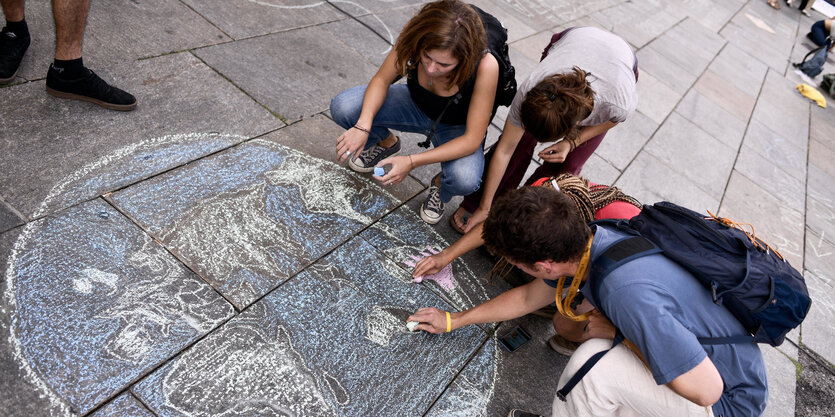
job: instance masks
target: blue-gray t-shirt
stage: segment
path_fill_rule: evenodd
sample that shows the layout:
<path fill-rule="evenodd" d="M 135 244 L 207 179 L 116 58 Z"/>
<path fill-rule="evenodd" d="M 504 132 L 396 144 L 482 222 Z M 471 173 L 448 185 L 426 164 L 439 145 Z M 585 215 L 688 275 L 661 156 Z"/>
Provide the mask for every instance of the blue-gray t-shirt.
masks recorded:
<path fill-rule="evenodd" d="M 758 346 L 753 343 L 743 344 L 701 345 L 696 337 L 721 337 L 746 334 L 744 328 L 726 308 L 713 303 L 710 293 L 698 280 L 676 263 L 659 254 L 643 257 L 623 265 L 608 275 L 599 290 L 603 312 L 623 334 L 639 348 L 649 363 L 656 384 L 666 384 L 696 366 L 708 355 L 724 381 L 723 395 L 713 407 L 715 417 L 734 417 L 761 416 L 766 406 L 768 394 L 765 366 Z M 591 252 L 592 260 L 625 234 L 599 225 L 595 232 Z M 593 298 L 590 285 L 583 285 L 582 293 L 595 307 L 601 304 Z"/>

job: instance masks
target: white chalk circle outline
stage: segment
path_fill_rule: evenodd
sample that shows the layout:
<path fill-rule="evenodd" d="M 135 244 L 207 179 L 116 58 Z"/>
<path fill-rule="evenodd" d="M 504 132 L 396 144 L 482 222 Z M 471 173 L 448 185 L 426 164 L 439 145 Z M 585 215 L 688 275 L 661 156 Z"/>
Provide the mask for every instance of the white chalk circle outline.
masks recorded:
<path fill-rule="evenodd" d="M 70 406 L 54 392 L 32 367 L 27 359 L 17 335 L 18 322 L 17 311 L 17 301 L 15 296 L 16 284 L 16 269 L 17 263 L 32 234 L 40 230 L 41 221 L 35 220 L 24 225 L 11 250 L 7 261 L 5 277 L 6 286 L 3 295 L 3 300 L 8 307 L 0 312 L 9 315 L 9 331 L 8 342 L 12 349 L 12 355 L 22 374 L 23 379 L 32 384 L 50 404 L 52 410 L 64 415 L 73 415 Z M 44 216 L 52 201 L 66 194 L 66 190 L 74 183 L 85 179 L 85 177 L 116 162 L 140 152 L 150 150 L 158 150 L 160 146 L 181 145 L 185 142 L 198 142 L 213 138 L 223 137 L 233 139 L 237 143 L 248 139 L 239 135 L 212 133 L 171 134 L 150 139 L 121 148 L 112 153 L 84 166 L 60 182 L 49 191 L 33 217 Z M 494 349 L 492 374 L 487 382 L 489 387 L 486 400 L 482 402 L 485 408 L 477 414 L 484 415 L 488 404 L 493 395 L 501 360 L 498 349 Z M 364 177 L 359 177 L 362 181 L 370 183 L 378 192 L 393 198 L 389 192 Z M 433 234 L 445 241 L 434 229 L 427 225 L 422 224 Z M 150 175 L 158 175 L 158 171 Z M 482 286 L 482 291 L 486 291 Z"/>

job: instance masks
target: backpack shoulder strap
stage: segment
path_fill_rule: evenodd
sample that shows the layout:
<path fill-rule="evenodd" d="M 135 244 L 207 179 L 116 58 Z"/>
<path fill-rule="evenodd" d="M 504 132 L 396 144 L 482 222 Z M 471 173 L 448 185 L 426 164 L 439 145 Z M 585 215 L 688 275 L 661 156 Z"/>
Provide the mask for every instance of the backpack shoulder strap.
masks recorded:
<path fill-rule="evenodd" d="M 612 244 L 601 253 L 590 261 L 589 280 L 594 299 L 600 304 L 599 289 L 601 281 L 615 269 L 624 264 L 645 256 L 663 252 L 657 246 L 640 236 L 634 235 L 625 237 Z M 616 328 L 616 334 L 611 347 L 607 350 L 599 352 L 592 356 L 581 367 L 557 393 L 559 399 L 566 402 L 566 397 L 574 387 L 604 355 L 624 340 L 624 335 Z M 605 224 L 614 225 L 620 222 L 608 220 L 602 220 L 591 223 L 595 225 Z M 598 305 L 598 310 L 606 314 Z M 628 227 L 623 223 L 620 227 Z"/>

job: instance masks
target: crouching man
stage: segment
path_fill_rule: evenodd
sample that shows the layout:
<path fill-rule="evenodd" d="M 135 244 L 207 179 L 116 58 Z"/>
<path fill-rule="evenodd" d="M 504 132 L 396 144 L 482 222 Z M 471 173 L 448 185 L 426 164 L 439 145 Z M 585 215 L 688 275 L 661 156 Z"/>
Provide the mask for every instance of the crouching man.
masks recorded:
<path fill-rule="evenodd" d="M 469 310 L 450 314 L 434 308 L 421 308 L 408 320 L 421 322 L 417 329 L 439 334 L 467 325 L 508 320 L 525 315 L 555 301 L 557 291 L 548 282 L 565 276 L 577 278 L 582 296 L 608 315 L 608 319 L 595 310 L 590 316 L 583 343 L 571 358 L 558 383 L 562 387 L 593 354 L 610 348 L 618 328 L 627 340 L 604 355 L 563 400 L 556 396 L 552 416 L 695 416 L 738 417 L 761 416 L 767 401 L 766 373 L 759 347 L 753 343 L 701 345 L 697 337 L 726 337 L 745 334 L 744 328 L 725 307 L 714 304 L 708 291 L 688 272 L 661 254 L 648 255 L 622 265 L 610 273 L 599 287 L 599 299 L 594 299 L 587 281 L 588 263 L 625 235 L 606 226 L 588 227 L 570 198 L 540 187 L 523 187 L 506 195 L 494 205 L 484 225 L 484 242 L 494 255 L 507 257 L 509 262 L 537 279 L 528 284 L 513 289 Z M 514 409 L 510 416 L 535 416 Z"/>

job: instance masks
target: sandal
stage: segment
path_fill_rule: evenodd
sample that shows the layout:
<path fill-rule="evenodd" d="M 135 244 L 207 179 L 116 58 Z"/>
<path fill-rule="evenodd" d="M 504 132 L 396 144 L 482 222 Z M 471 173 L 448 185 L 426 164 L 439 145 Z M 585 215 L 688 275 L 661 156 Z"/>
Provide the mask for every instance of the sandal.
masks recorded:
<path fill-rule="evenodd" d="M 781 7 L 777 1 L 778 0 L 769 0 L 768 3 L 769 6 L 777 10 L 780 10 L 781 8 Z"/>
<path fill-rule="evenodd" d="M 455 213 L 453 213 L 453 215 L 449 217 L 449 221 L 450 227 L 458 233 L 463 235 L 465 232 L 463 228 L 459 227 L 456 221 L 455 220 Z"/>

